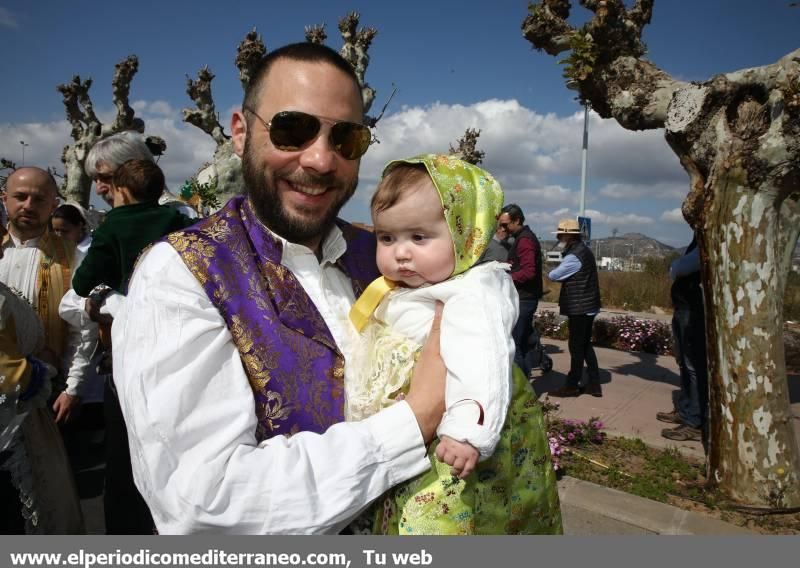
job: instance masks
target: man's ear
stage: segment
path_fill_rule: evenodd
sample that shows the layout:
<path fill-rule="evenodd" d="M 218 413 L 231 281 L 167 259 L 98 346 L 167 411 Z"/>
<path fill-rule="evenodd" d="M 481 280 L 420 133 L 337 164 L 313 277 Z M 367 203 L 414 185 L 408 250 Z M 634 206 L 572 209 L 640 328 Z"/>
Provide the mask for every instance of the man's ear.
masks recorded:
<path fill-rule="evenodd" d="M 234 151 L 240 158 L 243 154 L 246 136 L 247 136 L 247 122 L 242 111 L 235 111 L 232 116 L 231 121 L 232 142 Z"/>

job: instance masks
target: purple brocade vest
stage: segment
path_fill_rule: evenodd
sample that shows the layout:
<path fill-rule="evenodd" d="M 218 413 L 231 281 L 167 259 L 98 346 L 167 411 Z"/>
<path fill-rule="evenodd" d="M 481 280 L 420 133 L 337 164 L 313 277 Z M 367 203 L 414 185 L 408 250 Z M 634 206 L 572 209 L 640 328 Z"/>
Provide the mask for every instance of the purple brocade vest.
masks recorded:
<path fill-rule="evenodd" d="M 301 431 L 323 432 L 332 425 L 344 420 L 344 359 L 319 311 L 293 274 L 281 264 L 282 244 L 257 219 L 248 198 L 239 196 L 232 199 L 217 213 L 184 230 L 169 235 L 165 240 L 173 246 L 226 321 L 254 394 L 257 420 L 256 438 L 258 442 L 279 434 L 289 435 Z M 337 220 L 348 246 L 337 265 L 352 281 L 356 298 L 378 274 L 375 262 L 375 240 L 373 234 Z"/>

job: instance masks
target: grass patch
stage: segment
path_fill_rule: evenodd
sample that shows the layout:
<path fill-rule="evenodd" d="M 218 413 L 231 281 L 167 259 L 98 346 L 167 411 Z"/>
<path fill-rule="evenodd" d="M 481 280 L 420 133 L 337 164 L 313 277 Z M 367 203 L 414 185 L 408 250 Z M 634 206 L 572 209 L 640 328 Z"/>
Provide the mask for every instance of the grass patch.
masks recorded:
<path fill-rule="evenodd" d="M 647 446 L 639 439 L 606 437 L 602 443 L 581 445 L 567 448 L 560 457 L 560 473 L 639 496 L 703 514 L 765 534 L 800 534 L 800 514 L 756 515 L 742 512 L 729 503 L 715 490 L 705 487 L 705 464 L 681 455 L 676 448 L 658 449 Z"/>

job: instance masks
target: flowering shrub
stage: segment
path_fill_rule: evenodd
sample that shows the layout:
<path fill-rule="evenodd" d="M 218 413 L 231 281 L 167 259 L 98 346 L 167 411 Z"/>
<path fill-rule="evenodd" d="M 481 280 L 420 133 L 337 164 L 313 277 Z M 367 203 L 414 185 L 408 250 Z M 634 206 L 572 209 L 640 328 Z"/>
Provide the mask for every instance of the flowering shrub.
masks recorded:
<path fill-rule="evenodd" d="M 568 339 L 568 328 L 567 321 L 554 312 L 550 311 L 543 311 L 536 314 L 534 324 L 540 336 L 545 337 L 549 337 L 562 340 Z"/>
<path fill-rule="evenodd" d="M 640 351 L 655 354 L 667 354 L 671 352 L 672 334 L 670 326 L 663 322 L 639 319 L 629 316 L 618 316 L 611 319 L 612 325 L 617 327 L 618 331 L 614 347 L 621 350 L 632 351 Z"/>
<path fill-rule="evenodd" d="M 671 327 L 665 322 L 635 318 L 631 316 L 617 316 L 610 319 L 595 319 L 593 331 L 593 343 L 598 346 L 628 351 L 639 351 L 655 354 L 672 354 L 672 334 Z M 568 339 L 569 333 L 566 319 L 551 311 L 542 311 L 537 314 L 535 322 L 537 330 L 541 336 L 564 340 Z"/>
<path fill-rule="evenodd" d="M 551 402 L 547 397 L 542 404 L 547 428 L 548 441 L 552 458 L 553 468 L 558 472 L 561 468 L 560 458 L 567 451 L 569 446 L 584 446 L 591 443 L 600 444 L 605 438 L 606 434 L 600 430 L 605 426 L 597 417 L 592 417 L 587 421 L 559 418 L 553 415 L 560 407 L 559 402 Z"/>

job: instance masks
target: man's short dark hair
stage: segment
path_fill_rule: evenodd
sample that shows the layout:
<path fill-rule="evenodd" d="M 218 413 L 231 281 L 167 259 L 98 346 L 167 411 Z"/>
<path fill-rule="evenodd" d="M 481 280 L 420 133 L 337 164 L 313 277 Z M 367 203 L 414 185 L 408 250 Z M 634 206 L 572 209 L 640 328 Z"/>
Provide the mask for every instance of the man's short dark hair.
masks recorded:
<path fill-rule="evenodd" d="M 246 88 L 242 108 L 258 109 L 258 101 L 263 81 L 274 63 L 280 59 L 284 59 L 312 63 L 327 63 L 342 71 L 351 78 L 356 86 L 356 91 L 360 94 L 361 86 L 353 68 L 339 53 L 326 45 L 307 42 L 301 42 L 286 45 L 267 54 L 259 63 L 254 70 L 249 83 Z"/>
<path fill-rule="evenodd" d="M 507 213 L 511 221 L 522 224 L 525 220 L 524 214 L 522 210 L 518 205 L 514 204 L 509 204 L 504 206 L 500 213 Z"/>
<path fill-rule="evenodd" d="M 134 199 L 139 202 L 143 202 L 157 200 L 161 195 L 165 186 L 165 177 L 160 167 L 152 161 L 146 160 L 128 160 L 118 167 L 113 176 L 113 185 L 117 188 L 123 187 L 128 189 Z"/>

